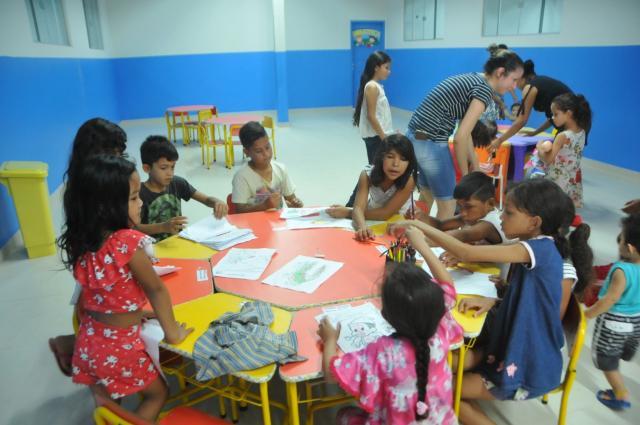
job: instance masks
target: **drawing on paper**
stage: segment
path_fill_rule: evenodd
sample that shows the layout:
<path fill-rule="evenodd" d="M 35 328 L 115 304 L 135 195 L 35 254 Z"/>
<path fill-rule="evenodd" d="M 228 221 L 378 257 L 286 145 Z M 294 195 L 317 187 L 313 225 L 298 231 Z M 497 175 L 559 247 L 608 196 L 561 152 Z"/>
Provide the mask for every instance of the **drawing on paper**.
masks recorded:
<path fill-rule="evenodd" d="M 283 267 L 265 279 L 263 282 L 272 285 L 303 292 L 312 293 L 316 289 L 342 267 L 343 263 L 311 257 L 302 256 L 298 256 Z"/>

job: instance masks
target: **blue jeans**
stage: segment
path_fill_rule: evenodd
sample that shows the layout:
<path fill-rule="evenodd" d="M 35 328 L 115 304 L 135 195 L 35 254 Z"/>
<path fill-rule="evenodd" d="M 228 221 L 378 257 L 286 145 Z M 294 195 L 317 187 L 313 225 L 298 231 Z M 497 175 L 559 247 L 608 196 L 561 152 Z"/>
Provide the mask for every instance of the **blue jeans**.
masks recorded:
<path fill-rule="evenodd" d="M 453 192 L 456 184 L 455 171 L 452 157 L 447 142 L 440 143 L 429 140 L 417 140 L 413 131 L 408 129 L 406 135 L 413 144 L 418 166 L 418 185 L 422 188 L 429 189 L 436 200 L 446 201 L 453 199 Z"/>

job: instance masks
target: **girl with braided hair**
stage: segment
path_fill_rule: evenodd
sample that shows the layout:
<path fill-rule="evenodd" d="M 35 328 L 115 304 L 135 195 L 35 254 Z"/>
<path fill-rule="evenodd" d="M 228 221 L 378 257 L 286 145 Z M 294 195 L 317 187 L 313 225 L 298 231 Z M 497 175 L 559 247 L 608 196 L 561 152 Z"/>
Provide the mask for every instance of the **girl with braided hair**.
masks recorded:
<path fill-rule="evenodd" d="M 324 342 L 323 363 L 326 379 L 336 380 L 342 388 L 357 398 L 360 406 L 341 409 L 338 414 L 338 424 L 458 424 L 452 406 L 451 371 L 446 359 L 451 343 L 462 341 L 462 330 L 448 311 L 455 306 L 456 296 L 451 277 L 445 267 L 432 252 L 422 232 L 415 228 L 407 228 L 405 235 L 414 248 L 422 254 L 433 275 L 409 263 L 388 263 L 381 292 L 382 300 L 382 315 L 395 330 L 395 334 L 381 337 L 357 352 L 336 356 L 336 346 L 341 326 L 336 329 L 326 319 L 321 322 L 318 333 Z"/>

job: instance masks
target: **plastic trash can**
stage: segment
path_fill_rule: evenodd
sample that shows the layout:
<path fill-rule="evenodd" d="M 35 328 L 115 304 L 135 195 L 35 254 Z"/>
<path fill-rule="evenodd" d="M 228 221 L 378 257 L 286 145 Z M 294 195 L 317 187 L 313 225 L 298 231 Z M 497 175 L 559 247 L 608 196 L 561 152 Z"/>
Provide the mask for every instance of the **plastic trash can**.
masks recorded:
<path fill-rule="evenodd" d="M 9 161 L 0 164 L 0 182 L 7 187 L 13 199 L 23 239 L 29 258 L 33 258 L 51 255 L 56 252 L 55 239 L 51 214 L 47 181 L 48 165 L 42 162 L 24 161 Z"/>

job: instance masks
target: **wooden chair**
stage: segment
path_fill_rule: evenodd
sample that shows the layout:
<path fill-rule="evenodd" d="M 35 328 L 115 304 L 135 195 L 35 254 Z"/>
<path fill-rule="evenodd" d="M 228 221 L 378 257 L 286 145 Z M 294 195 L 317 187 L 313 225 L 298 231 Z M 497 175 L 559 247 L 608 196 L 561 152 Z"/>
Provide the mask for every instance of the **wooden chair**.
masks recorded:
<path fill-rule="evenodd" d="M 578 360 L 583 346 L 586 330 L 586 320 L 582 309 L 576 297 L 572 293 L 563 321 L 563 326 L 569 357 L 569 363 L 566 370 L 564 378 L 560 385 L 550 393 L 562 392 L 562 396 L 558 420 L 558 425 L 565 425 L 569 395 L 576 377 Z M 545 394 L 542 399 L 543 404 L 547 404 L 549 394 Z"/>

